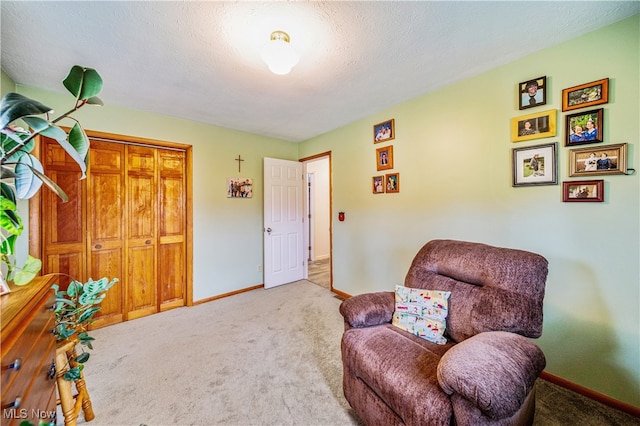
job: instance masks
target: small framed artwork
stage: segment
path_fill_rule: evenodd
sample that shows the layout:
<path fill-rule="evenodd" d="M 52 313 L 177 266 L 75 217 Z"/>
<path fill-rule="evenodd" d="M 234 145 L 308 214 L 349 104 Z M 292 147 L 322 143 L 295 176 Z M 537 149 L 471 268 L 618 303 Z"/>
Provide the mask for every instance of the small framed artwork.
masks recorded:
<path fill-rule="evenodd" d="M 546 104 L 546 76 L 543 76 L 520 83 L 519 84 L 519 109 L 522 110 Z"/>
<path fill-rule="evenodd" d="M 597 110 L 593 110 L 581 113 L 566 115 L 565 120 L 565 146 L 587 144 L 599 142 L 603 142 L 603 108 Z"/>
<path fill-rule="evenodd" d="M 379 143 L 395 139 L 394 119 L 390 119 L 390 120 L 373 125 L 373 129 L 374 143 Z"/>
<path fill-rule="evenodd" d="M 570 168 L 569 177 L 593 175 L 626 174 L 627 150 L 627 143 L 622 144 L 609 145 L 594 147 L 578 148 L 569 150 L 570 158 Z"/>
<path fill-rule="evenodd" d="M 553 185 L 557 184 L 557 143 L 547 144 L 513 149 L 513 186 L 549 185 Z"/>
<path fill-rule="evenodd" d="M 383 147 L 376 149 L 376 165 L 378 171 L 382 170 L 393 169 L 393 146 L 392 145 Z"/>
<path fill-rule="evenodd" d="M 248 178 L 227 178 L 227 198 L 252 198 L 253 183 L 252 179 Z"/>
<path fill-rule="evenodd" d="M 372 192 L 375 194 L 380 194 L 385 192 L 385 176 L 374 176 L 372 179 Z"/>
<path fill-rule="evenodd" d="M 590 180 L 588 181 L 569 181 L 563 182 L 563 202 L 604 202 L 604 180 Z"/>
<path fill-rule="evenodd" d="M 566 111 L 591 106 L 608 103 L 608 88 L 609 78 L 603 79 L 580 85 L 565 89 L 562 92 L 562 111 Z"/>
<path fill-rule="evenodd" d="M 399 173 L 393 173 L 389 174 L 386 174 L 385 179 L 386 177 L 386 193 L 398 193 L 399 191 Z"/>
<path fill-rule="evenodd" d="M 552 137 L 556 135 L 556 120 L 557 110 L 548 110 L 523 116 L 517 117 L 511 119 L 511 138 L 513 142 L 517 142 L 548 137 Z"/>
<path fill-rule="evenodd" d="M 0 295 L 2 295 L 6 294 L 10 292 L 10 289 L 3 275 L 1 273 L 0 275 Z"/>

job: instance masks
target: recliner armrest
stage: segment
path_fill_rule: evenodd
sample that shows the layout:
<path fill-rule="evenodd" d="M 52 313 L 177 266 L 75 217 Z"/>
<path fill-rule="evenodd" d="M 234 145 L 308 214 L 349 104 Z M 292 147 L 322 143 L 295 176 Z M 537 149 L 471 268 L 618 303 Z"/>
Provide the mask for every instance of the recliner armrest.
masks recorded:
<path fill-rule="evenodd" d="M 395 296 L 394 292 L 376 292 L 374 293 L 368 293 L 357 295 L 343 301 L 339 309 L 345 321 L 345 328 L 359 328 L 383 324 L 391 322 L 395 306 Z"/>
<path fill-rule="evenodd" d="M 437 370 L 438 382 L 446 394 L 457 393 L 476 406 L 490 418 L 499 419 L 511 416 L 518 410 L 533 387 L 537 378 L 546 365 L 546 360 L 542 351 L 530 340 L 518 334 L 498 331 L 480 333 L 455 345 L 441 358 Z"/>

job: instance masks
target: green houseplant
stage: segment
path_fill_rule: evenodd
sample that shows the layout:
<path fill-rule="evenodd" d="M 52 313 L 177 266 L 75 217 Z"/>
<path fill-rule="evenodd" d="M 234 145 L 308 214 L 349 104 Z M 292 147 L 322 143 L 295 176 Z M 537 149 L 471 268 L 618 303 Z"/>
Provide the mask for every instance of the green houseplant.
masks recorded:
<path fill-rule="evenodd" d="M 53 285 L 56 300 L 55 309 L 56 322 L 55 331 L 57 342 L 73 341 L 89 349 L 93 349 L 92 342 L 94 338 L 88 335 L 88 327 L 93 321 L 94 315 L 101 309 L 99 305 L 106 296 L 105 292 L 119 280 L 113 278 L 110 282 L 105 276 L 97 281 L 90 279 L 84 284 L 77 281 L 72 281 L 65 290 L 61 290 L 57 284 Z M 84 367 L 84 363 L 89 359 L 90 353 L 83 351 L 70 361 L 71 367 L 64 375 L 65 380 L 77 380 Z"/>
<path fill-rule="evenodd" d="M 43 184 L 52 190 L 65 202 L 69 199 L 64 191 L 52 180 L 44 174 L 42 164 L 31 152 L 35 145 L 35 136 L 42 135 L 55 139 L 58 143 L 77 163 L 82 173 L 82 178 L 86 177 L 87 159 L 89 148 L 89 140 L 84 130 L 72 114 L 86 105 L 104 105 L 98 96 L 102 88 L 103 80 L 95 69 L 74 65 L 62 84 L 75 98 L 75 104 L 70 110 L 55 118 L 49 117 L 53 110 L 44 104 L 16 93 L 9 93 L 2 98 L 0 110 L 0 225 L 2 236 L 0 247 L 0 260 L 4 267 L 1 272 L 1 278 L 6 281 L 12 280 L 16 285 L 24 285 L 31 281 L 41 269 L 41 261 L 29 255 L 23 265 L 17 265 L 15 247 L 17 238 L 23 233 L 24 225 L 16 205 L 18 199 L 29 199 L 37 193 Z M 68 119 L 74 122 L 68 134 L 56 124 L 64 119 Z M 19 120 L 24 121 L 30 130 L 26 130 L 15 123 Z"/>

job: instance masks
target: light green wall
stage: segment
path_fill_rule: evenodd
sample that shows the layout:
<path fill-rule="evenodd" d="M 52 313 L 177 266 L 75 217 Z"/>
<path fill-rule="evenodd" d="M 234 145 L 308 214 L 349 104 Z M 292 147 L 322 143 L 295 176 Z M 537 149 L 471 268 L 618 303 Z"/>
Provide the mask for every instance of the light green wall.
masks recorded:
<path fill-rule="evenodd" d="M 193 241 L 194 301 L 262 284 L 262 273 L 256 268 L 263 263 L 262 248 L 262 212 L 263 206 L 262 185 L 263 156 L 294 160 L 298 159 L 298 145 L 274 139 L 189 121 L 111 106 L 108 98 L 103 96 L 106 107 L 85 107 L 75 115 L 86 129 L 193 145 Z M 21 94 L 38 100 L 60 112 L 68 110 L 75 100 L 69 95 L 57 94 L 19 85 L 18 90 Z M 249 177 L 254 179 L 254 197 L 250 199 L 226 199 L 226 177 Z M 238 162 L 233 160 L 239 155 L 243 157 L 242 172 L 238 174 Z"/>
<path fill-rule="evenodd" d="M 568 180 L 568 150 L 563 143 L 565 113 L 561 112 L 561 89 L 610 77 L 610 101 L 604 107 L 605 143 L 629 143 L 628 166 L 639 170 L 639 75 L 639 16 L 632 18 L 546 50 L 398 106 L 303 143 L 300 149 L 301 158 L 331 149 L 333 160 L 333 272 L 335 288 L 350 294 L 393 289 L 394 284 L 402 283 L 413 256 L 425 242 L 437 238 L 461 239 L 529 250 L 546 256 L 550 269 L 546 290 L 544 332 L 538 342 L 546 354 L 548 372 L 633 405 L 640 406 L 640 271 L 639 174 L 605 176 L 605 203 L 562 203 L 561 186 L 511 187 L 512 148 L 558 141 L 559 182 Z M 372 195 L 371 178 L 376 174 L 375 149 L 382 145 L 372 143 L 372 125 L 395 117 L 394 172 L 400 172 L 400 194 Z M 558 136 L 520 143 L 510 143 L 510 118 L 547 109 L 558 109 Z M 544 75 L 548 78 L 547 105 L 523 111 L 517 110 L 516 83 Z M 337 211 L 346 211 L 346 222 L 337 222 Z"/>
<path fill-rule="evenodd" d="M 15 82 L 2 70 L 0 73 L 0 96 L 4 96 L 6 93 L 10 92 L 15 91 Z"/>

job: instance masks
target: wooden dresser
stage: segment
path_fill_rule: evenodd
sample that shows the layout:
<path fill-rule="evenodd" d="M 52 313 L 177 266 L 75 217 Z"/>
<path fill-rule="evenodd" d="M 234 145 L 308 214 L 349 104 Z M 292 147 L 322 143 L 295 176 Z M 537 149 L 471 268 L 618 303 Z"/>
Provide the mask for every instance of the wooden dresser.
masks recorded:
<path fill-rule="evenodd" d="M 11 293 L 0 296 L 1 316 L 1 402 L 0 425 L 17 425 L 26 420 L 35 425 L 51 423 L 55 426 L 56 406 L 55 367 L 54 361 L 56 354 L 56 340 L 53 332 L 55 324 L 54 305 L 55 297 L 51 285 L 57 281 L 55 276 L 38 277 L 27 285 L 21 287 L 11 286 Z"/>

